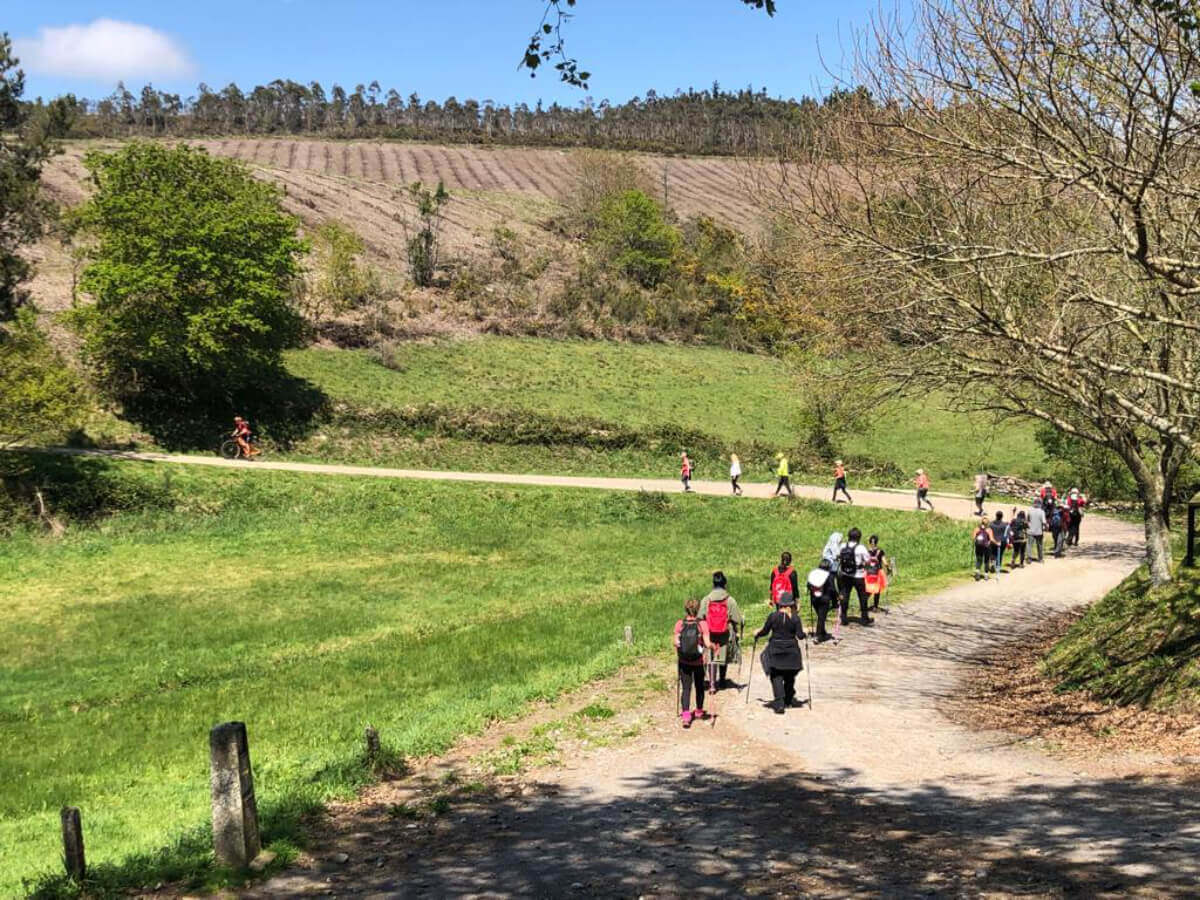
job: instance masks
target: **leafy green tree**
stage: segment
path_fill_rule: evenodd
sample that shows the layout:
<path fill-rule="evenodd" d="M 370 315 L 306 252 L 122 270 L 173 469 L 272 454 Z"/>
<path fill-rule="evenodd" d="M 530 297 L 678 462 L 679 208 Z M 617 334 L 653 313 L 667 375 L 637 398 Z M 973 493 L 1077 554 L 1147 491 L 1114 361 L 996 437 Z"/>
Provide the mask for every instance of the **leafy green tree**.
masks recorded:
<path fill-rule="evenodd" d="M 77 310 L 75 321 L 84 339 L 83 351 L 101 386 L 144 419 L 186 407 L 198 413 L 228 407 L 281 369 L 281 351 L 300 342 L 304 322 L 290 301 L 306 244 L 297 235 L 298 220 L 281 209 L 282 189 L 255 179 L 242 163 L 213 157 L 201 149 L 136 141 L 113 153 L 93 152 L 84 159 L 96 187 L 92 198 L 76 212 L 75 223 L 90 242 L 80 286 L 95 302 Z"/>
<path fill-rule="evenodd" d="M 418 181 L 409 185 L 407 191 L 418 215 L 414 233 L 408 236 L 406 246 L 411 275 L 415 284 L 424 288 L 432 285 L 439 260 L 439 250 L 442 218 L 441 211 L 451 197 L 440 180 L 434 190 L 427 189 Z"/>
<path fill-rule="evenodd" d="M 63 361 L 37 326 L 33 311 L 27 307 L 17 312 L 15 318 L 0 331 L 0 447 L 44 439 L 57 439 L 75 422 L 82 404 L 82 386 L 75 374 Z"/>
<path fill-rule="evenodd" d="M 25 299 L 18 287 L 29 274 L 29 264 L 17 253 L 20 245 L 35 240 L 41 233 L 49 207 L 39 193 L 40 170 L 43 163 L 53 152 L 52 129 L 45 127 L 45 119 L 32 115 L 29 107 L 21 102 L 24 89 L 24 73 L 17 67 L 19 60 L 12 55 L 8 33 L 1 33 L 0 38 L 0 321 L 10 320 Z M 61 103 L 53 106 L 60 113 Z"/>
<path fill-rule="evenodd" d="M 680 243 L 679 231 L 665 221 L 661 208 L 652 198 L 637 190 L 628 190 L 607 198 L 601 207 L 598 224 L 592 239 L 602 247 L 607 257 L 621 273 L 647 288 L 655 287 L 663 282 L 671 275 Z"/>

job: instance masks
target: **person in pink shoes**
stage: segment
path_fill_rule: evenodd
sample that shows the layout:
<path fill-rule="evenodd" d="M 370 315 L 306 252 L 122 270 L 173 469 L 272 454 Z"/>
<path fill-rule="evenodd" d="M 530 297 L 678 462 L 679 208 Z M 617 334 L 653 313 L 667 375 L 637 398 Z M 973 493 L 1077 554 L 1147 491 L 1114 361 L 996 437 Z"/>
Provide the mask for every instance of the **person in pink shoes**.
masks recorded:
<path fill-rule="evenodd" d="M 693 598 L 685 603 L 685 617 L 677 621 L 674 628 L 673 643 L 677 653 L 680 696 L 679 704 L 681 723 L 684 728 L 689 728 L 694 718 L 707 719 L 709 714 L 704 710 L 705 688 L 705 650 L 712 652 L 713 646 L 707 622 L 699 617 L 700 600 Z M 691 708 L 693 688 L 695 692 L 695 712 Z"/>

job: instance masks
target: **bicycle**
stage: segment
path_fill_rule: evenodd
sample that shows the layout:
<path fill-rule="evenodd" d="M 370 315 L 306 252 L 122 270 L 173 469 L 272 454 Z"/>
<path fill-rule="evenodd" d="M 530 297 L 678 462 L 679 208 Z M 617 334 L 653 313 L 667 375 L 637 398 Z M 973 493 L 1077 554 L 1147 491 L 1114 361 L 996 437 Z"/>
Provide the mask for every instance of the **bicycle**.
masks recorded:
<path fill-rule="evenodd" d="M 258 452 L 252 456 L 246 456 L 242 448 L 235 439 L 227 434 L 222 434 L 218 452 L 221 457 L 228 460 L 241 458 L 249 460 L 262 459 L 267 455 L 272 446 L 269 441 L 262 440 L 255 436 L 249 437 L 249 442 Z"/>

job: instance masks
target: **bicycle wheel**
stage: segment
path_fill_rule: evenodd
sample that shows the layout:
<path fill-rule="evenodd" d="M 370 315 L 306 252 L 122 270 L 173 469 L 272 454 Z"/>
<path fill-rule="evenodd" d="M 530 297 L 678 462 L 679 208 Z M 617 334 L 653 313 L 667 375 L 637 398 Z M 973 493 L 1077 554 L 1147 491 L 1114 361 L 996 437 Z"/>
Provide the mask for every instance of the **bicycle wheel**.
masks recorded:
<path fill-rule="evenodd" d="M 219 455 L 223 458 L 229 460 L 238 458 L 240 454 L 240 448 L 236 441 L 228 439 L 221 443 L 219 450 Z"/>

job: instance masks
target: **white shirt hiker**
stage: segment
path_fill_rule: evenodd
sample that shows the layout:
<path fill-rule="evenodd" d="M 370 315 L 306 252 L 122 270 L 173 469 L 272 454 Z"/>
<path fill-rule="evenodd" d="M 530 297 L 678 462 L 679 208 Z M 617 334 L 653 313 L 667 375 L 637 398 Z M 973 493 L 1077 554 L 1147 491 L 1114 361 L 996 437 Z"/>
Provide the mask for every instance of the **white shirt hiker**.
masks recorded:
<path fill-rule="evenodd" d="M 736 460 L 731 463 L 730 470 L 730 477 L 733 478 L 740 477 L 742 473 L 741 465 L 739 460 Z"/>

